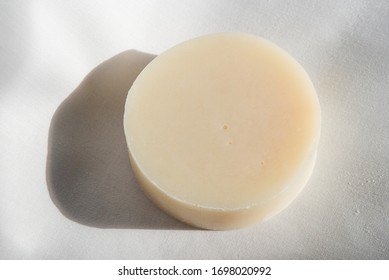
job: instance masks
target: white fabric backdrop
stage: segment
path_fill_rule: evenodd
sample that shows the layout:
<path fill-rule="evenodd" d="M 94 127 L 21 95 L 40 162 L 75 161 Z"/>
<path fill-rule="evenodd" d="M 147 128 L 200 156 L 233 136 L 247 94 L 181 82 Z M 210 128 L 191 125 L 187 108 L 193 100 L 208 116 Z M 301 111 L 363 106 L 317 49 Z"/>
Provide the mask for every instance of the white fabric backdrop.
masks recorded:
<path fill-rule="evenodd" d="M 159 1 L 0 1 L 0 258 L 5 259 L 183 259 L 389 259 L 389 3 L 384 1 L 170 1 Z M 287 210 L 265 223 L 242 230 L 219 232 L 192 229 L 167 216 L 151 204 L 142 194 L 129 171 L 120 123 L 121 112 L 126 90 L 136 75 L 153 56 L 144 53 L 157 54 L 182 41 L 204 34 L 224 31 L 240 31 L 262 36 L 274 42 L 292 54 L 306 69 L 316 86 L 322 108 L 322 133 L 316 168 L 308 186 Z M 122 53 L 101 65 L 73 92 L 89 72 L 98 65 L 118 53 Z"/>

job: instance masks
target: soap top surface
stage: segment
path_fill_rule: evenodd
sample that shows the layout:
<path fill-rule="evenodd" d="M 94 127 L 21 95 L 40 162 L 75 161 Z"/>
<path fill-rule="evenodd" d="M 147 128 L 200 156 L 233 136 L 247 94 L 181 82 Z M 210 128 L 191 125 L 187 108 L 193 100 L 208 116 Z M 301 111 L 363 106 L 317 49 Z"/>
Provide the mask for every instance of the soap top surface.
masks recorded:
<path fill-rule="evenodd" d="M 307 160 L 315 151 L 320 129 L 320 108 L 316 92 L 306 72 L 291 56 L 271 42 L 255 36 L 237 33 L 220 33 L 201 37 L 179 44 L 158 56 L 139 75 L 129 92 L 125 106 L 124 127 L 130 154 L 144 175 L 163 192 L 180 201 L 200 207 L 220 209 L 234 209 L 245 208 L 269 201 L 285 190 Z"/>

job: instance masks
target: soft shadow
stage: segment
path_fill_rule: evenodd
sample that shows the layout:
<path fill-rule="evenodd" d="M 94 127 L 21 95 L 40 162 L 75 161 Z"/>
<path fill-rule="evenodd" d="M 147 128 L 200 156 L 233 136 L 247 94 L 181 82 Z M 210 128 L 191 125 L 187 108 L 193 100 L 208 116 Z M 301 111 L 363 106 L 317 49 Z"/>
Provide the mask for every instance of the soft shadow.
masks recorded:
<path fill-rule="evenodd" d="M 133 50 L 129 50 L 119 54 L 97 66 L 59 107 L 52 118 L 49 134 L 46 174 L 48 188 L 51 198 L 60 211 L 69 219 L 85 225 L 102 228 L 168 229 L 192 229 L 167 215 L 151 203 L 145 196 L 136 181 L 130 167 L 123 129 L 123 119 L 124 105 L 127 93 L 136 77 L 155 56 Z"/>

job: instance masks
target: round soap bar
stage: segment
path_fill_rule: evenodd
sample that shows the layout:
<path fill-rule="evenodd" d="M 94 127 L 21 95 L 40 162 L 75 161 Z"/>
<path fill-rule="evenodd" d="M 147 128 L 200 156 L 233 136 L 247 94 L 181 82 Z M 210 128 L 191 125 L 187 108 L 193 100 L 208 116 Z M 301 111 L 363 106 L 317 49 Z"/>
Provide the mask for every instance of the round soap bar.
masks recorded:
<path fill-rule="evenodd" d="M 155 58 L 139 75 L 130 90 L 125 104 L 124 129 L 131 163 L 135 176 L 149 198 L 165 211 L 183 222 L 202 228 L 217 230 L 240 228 L 267 219 L 286 207 L 303 188 L 310 176 L 314 165 L 320 130 L 320 107 L 314 87 L 304 69 L 287 53 L 272 43 L 256 36 L 237 33 L 221 33 L 196 38 L 173 47 Z"/>

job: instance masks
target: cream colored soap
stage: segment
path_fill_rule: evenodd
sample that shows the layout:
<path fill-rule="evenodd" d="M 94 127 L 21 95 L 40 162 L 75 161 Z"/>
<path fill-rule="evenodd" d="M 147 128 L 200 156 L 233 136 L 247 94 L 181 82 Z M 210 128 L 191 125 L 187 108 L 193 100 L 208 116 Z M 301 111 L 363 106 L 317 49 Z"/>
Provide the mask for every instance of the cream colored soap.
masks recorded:
<path fill-rule="evenodd" d="M 202 228 L 220 230 L 244 227 L 267 219 L 282 210 L 297 196 L 309 179 L 314 165 L 320 130 L 320 106 L 312 82 L 302 67 L 287 53 L 269 41 L 250 35 L 235 33 L 223 33 L 200 37 L 180 44 L 166 51 L 153 60 L 138 77 L 129 92 L 125 106 L 124 127 L 132 167 L 136 177 L 147 195 L 161 208 L 181 221 Z"/>

